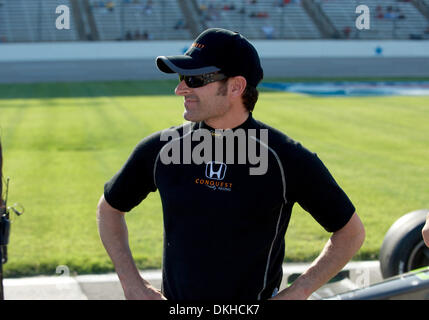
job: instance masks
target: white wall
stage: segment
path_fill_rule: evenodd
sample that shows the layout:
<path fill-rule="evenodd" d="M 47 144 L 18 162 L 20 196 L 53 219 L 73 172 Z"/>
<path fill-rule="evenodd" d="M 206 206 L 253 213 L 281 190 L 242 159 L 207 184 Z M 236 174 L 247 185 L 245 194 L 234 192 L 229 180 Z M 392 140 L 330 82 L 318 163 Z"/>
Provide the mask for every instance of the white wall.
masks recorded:
<path fill-rule="evenodd" d="M 12 43 L 0 44 L 0 62 L 17 61 L 64 61 L 87 60 L 124 59 L 153 59 L 159 55 L 171 55 L 182 54 L 192 42 L 190 41 L 140 41 L 136 42 L 73 42 L 67 43 Z M 287 58 L 350 57 L 373 57 L 377 56 L 390 57 L 406 57 L 410 58 L 417 57 L 429 57 L 429 41 L 409 40 L 396 41 L 384 40 L 358 41 L 348 40 L 344 41 L 338 40 L 307 40 L 295 41 L 256 40 L 252 41 L 262 58 Z"/>

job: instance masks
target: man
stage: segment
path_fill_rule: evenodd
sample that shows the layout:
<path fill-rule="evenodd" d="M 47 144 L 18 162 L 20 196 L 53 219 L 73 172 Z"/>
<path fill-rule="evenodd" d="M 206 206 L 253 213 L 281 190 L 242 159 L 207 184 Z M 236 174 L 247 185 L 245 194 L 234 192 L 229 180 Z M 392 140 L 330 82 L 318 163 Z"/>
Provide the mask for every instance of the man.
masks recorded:
<path fill-rule="evenodd" d="M 3 189 L 2 191 L 3 183 L 2 168 L 3 162 L 2 153 L 2 149 L 1 140 L 0 142 L 0 211 L 1 213 L 1 208 L 4 207 L 3 198 L 2 199 L 3 193 Z"/>
<path fill-rule="evenodd" d="M 253 119 L 252 111 L 258 98 L 256 87 L 264 76 L 256 49 L 240 34 L 222 29 L 208 29 L 199 36 L 183 56 L 157 57 L 157 66 L 162 72 L 179 74 L 180 82 L 175 90 L 176 95 L 184 97 L 184 118 L 192 123 L 156 133 L 142 140 L 123 167 L 106 185 L 98 206 L 98 225 L 101 239 L 114 264 L 127 299 L 224 300 L 305 299 L 342 269 L 364 242 L 364 228 L 352 204 L 317 156 L 279 131 Z M 139 275 L 129 248 L 124 213 L 136 206 L 150 193 L 159 189 L 163 206 L 164 228 L 163 285 L 161 293 Z M 295 201 L 310 213 L 322 226 L 333 234 L 320 255 L 306 272 L 285 290 L 278 292 L 281 281 L 285 246 L 284 237 Z M 232 147 L 218 143 L 225 141 L 231 132 L 240 140 L 240 132 L 246 138 Z M 255 154 L 251 155 L 252 145 L 257 145 L 262 165 L 255 171 Z M 216 150 L 201 148 L 201 136 Z M 179 162 L 168 158 L 179 151 Z M 203 163 L 199 157 L 202 149 L 205 157 Z"/>
<path fill-rule="evenodd" d="M 3 192 L 2 187 L 3 182 L 2 169 L 3 162 L 1 140 L 0 142 L 0 240 L 1 238 L 0 244 L 4 243 L 3 242 L 3 216 L 5 212 L 5 207 L 3 199 Z M 0 248 L 0 300 L 4 300 L 3 279 L 3 245 L 1 245 Z"/>
<path fill-rule="evenodd" d="M 425 243 L 428 248 L 429 246 L 429 213 L 428 213 L 426 218 L 426 222 L 422 230 L 422 235 Z"/>

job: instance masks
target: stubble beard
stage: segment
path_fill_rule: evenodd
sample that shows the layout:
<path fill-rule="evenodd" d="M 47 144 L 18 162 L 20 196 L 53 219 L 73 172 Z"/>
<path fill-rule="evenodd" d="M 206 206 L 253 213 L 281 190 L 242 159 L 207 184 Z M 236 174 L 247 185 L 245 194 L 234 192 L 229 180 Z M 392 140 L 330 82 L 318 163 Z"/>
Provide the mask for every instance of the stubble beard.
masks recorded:
<path fill-rule="evenodd" d="M 201 110 L 201 107 L 197 107 L 195 110 L 197 114 L 193 116 L 192 115 L 192 110 L 188 110 L 185 106 L 185 110 L 183 115 L 184 119 L 188 121 L 195 122 L 206 121 L 212 118 L 214 118 L 221 117 L 229 108 L 227 107 L 221 108 L 224 109 L 222 113 L 220 115 L 217 111 L 216 114 L 212 114 L 213 110 L 207 110 L 210 112 L 204 112 L 204 114 L 202 114 L 198 115 L 198 110 Z M 215 96 L 221 96 L 225 97 L 227 95 L 228 89 L 227 84 L 225 83 L 221 83 L 217 90 Z M 197 103 L 200 103 L 200 101 L 197 97 Z"/>

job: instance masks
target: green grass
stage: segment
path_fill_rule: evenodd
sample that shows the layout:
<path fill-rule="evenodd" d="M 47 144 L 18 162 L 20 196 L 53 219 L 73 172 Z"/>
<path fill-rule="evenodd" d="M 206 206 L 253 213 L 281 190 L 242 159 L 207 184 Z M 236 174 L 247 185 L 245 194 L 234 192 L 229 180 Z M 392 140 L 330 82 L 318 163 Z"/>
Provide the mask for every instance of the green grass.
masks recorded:
<path fill-rule="evenodd" d="M 77 274 L 112 271 L 113 267 L 99 239 L 95 218 L 96 205 L 103 190 L 103 185 L 121 166 L 139 140 L 150 133 L 182 122 L 182 100 L 173 95 L 174 81 L 140 81 L 136 82 L 113 82 L 23 85 L 0 85 L 0 134 L 4 149 L 4 174 L 11 177 L 9 204 L 19 202 L 27 209 L 22 217 L 14 218 L 9 247 L 9 261 L 4 266 L 6 276 L 41 274 L 54 274 L 57 265 L 66 265 Z M 254 117 L 279 129 L 317 153 L 352 200 L 366 227 L 367 235 L 365 243 L 354 259 L 376 259 L 384 236 L 391 224 L 402 215 L 413 210 L 428 207 L 429 147 L 429 97 L 318 98 L 263 90 L 254 113 Z M 127 215 L 131 246 L 139 268 L 160 268 L 162 256 L 162 211 L 159 195 L 155 193 Z M 286 238 L 286 261 L 310 261 L 319 253 L 329 236 L 309 215 L 296 204 Z"/>

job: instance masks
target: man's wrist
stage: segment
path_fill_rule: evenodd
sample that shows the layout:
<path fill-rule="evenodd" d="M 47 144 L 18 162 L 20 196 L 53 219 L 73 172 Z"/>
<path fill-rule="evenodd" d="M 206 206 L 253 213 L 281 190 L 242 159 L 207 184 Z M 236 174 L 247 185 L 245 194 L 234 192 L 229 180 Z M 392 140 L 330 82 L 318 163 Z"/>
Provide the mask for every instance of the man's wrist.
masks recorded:
<path fill-rule="evenodd" d="M 279 300 L 280 299 L 304 300 L 308 299 L 313 292 L 311 285 L 311 283 L 307 283 L 307 280 L 305 275 L 303 274 L 294 281 L 290 286 L 278 293 Z"/>

